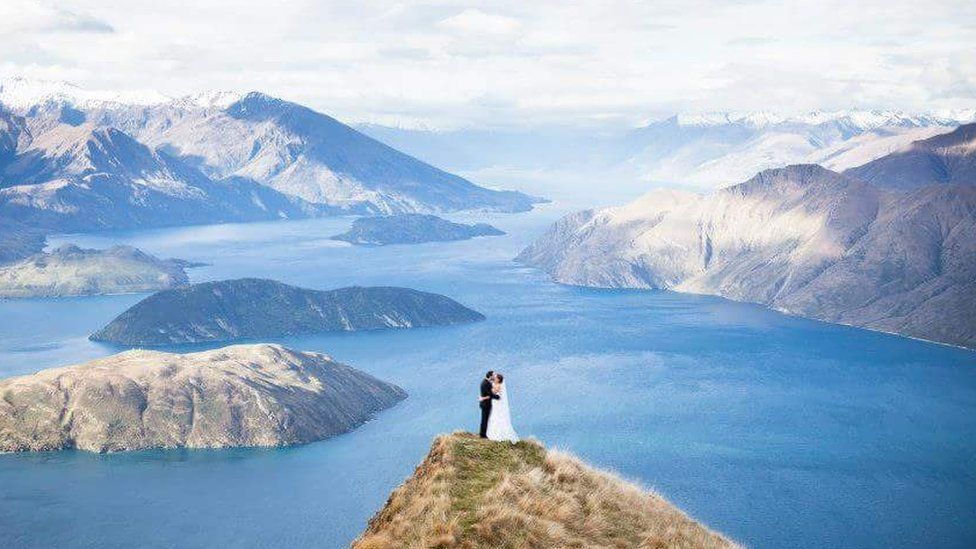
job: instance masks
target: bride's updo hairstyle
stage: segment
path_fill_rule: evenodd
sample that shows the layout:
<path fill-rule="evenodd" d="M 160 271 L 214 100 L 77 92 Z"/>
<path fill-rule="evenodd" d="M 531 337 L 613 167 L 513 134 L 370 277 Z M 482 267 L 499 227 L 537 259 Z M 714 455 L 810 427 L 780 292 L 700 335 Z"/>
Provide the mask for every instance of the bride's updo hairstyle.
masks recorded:
<path fill-rule="evenodd" d="M 504 378 L 503 374 L 499 373 L 496 374 L 496 375 L 498 383 L 503 383 L 504 379 Z"/>

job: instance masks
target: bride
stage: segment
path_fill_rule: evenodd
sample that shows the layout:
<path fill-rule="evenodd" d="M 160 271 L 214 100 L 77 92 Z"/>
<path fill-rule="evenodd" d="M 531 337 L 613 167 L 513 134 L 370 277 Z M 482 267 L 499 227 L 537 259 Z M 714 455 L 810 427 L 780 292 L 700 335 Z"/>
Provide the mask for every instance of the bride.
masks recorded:
<path fill-rule="evenodd" d="M 492 405 L 487 428 L 487 435 L 488 439 L 496 441 L 509 441 L 513 443 L 518 442 L 519 438 L 512 425 L 508 392 L 504 383 L 504 377 L 501 373 L 496 373 L 494 378 L 492 391 L 499 397 Z"/>

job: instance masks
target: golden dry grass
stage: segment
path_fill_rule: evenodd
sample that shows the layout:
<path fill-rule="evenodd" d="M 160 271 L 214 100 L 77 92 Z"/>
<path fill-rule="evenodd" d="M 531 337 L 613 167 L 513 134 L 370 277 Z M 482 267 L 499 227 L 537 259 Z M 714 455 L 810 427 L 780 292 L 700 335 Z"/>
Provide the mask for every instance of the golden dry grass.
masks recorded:
<path fill-rule="evenodd" d="M 558 451 L 547 451 L 535 441 L 523 441 L 517 444 L 486 441 L 467 433 L 438 436 L 425 460 L 402 486 L 393 492 L 384 508 L 373 517 L 363 535 L 352 544 L 355 549 L 427 548 L 734 548 L 738 545 L 694 521 L 658 495 L 643 490 L 608 473 L 588 467 L 574 457 Z"/>

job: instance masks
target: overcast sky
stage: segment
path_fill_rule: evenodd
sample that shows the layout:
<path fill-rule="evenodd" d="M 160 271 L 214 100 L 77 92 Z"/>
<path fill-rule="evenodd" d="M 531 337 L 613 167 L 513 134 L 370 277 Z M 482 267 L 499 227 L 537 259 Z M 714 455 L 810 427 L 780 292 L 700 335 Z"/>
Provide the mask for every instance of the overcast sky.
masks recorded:
<path fill-rule="evenodd" d="M 915 0 L 783 2 L 674 1 L 517 2 L 275 1 L 67 0 L 56 2 L 1 0 L 0 11 L 0 73 L 71 81 L 90 89 L 154 89 L 175 95 L 211 89 L 258 90 L 301 102 L 348 121 L 434 127 L 581 124 L 603 121 L 634 124 L 675 112 L 711 110 L 772 110 L 787 113 L 817 109 L 874 108 L 932 111 L 976 106 L 976 1 L 921 1 Z"/>

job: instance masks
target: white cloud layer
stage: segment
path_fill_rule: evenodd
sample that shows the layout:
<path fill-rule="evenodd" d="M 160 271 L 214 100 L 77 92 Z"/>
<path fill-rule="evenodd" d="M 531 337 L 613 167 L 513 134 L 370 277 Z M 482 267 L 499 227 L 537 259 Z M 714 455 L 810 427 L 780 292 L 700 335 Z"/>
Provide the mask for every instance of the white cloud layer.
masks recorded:
<path fill-rule="evenodd" d="M 90 88 L 155 89 L 173 96 L 213 89 L 260 90 L 302 102 L 346 120 L 440 127 L 581 124 L 597 121 L 636 122 L 675 112 L 710 110 L 771 110 L 789 113 L 816 109 L 887 108 L 921 111 L 973 107 L 976 102 L 976 2 L 948 0 L 931 2 L 887 0 L 801 2 L 727 1 L 440 2 L 362 1 L 270 1 L 70 0 L 54 3 L 23 0 L 4 0 L 0 5 L 0 73 L 68 80 Z"/>

